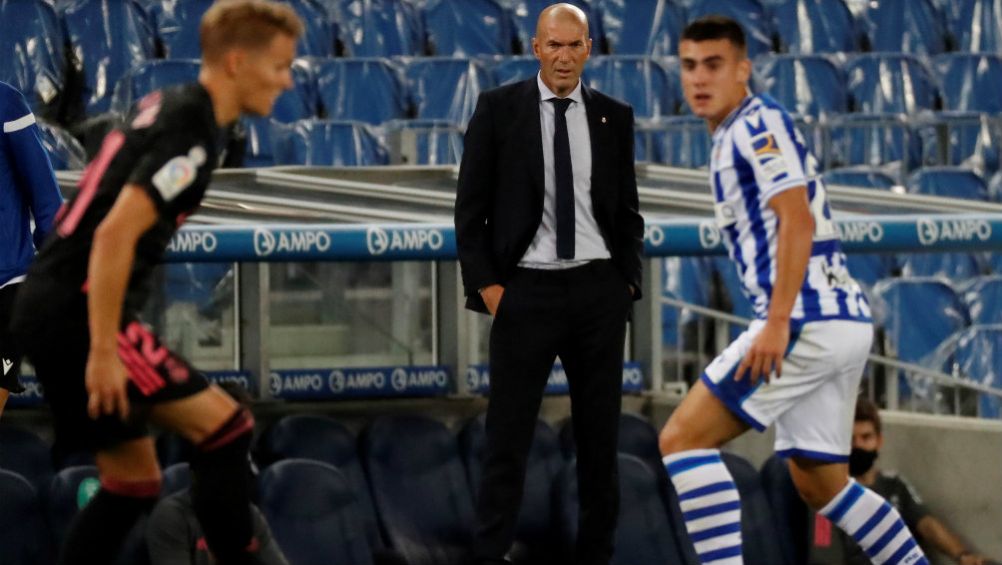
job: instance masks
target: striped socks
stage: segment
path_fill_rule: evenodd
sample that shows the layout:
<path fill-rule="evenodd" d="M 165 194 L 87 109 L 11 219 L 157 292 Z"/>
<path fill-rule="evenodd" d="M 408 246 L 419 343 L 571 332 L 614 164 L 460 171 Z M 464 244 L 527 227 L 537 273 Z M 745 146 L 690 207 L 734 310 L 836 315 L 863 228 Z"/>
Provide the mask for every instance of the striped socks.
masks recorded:
<path fill-rule="evenodd" d="M 702 565 L 743 565 L 742 549 L 740 499 L 736 486 L 730 473 L 722 462 L 718 449 L 698 449 L 676 453 L 662 458 L 677 493 L 686 527 Z"/>
<path fill-rule="evenodd" d="M 849 483 L 820 513 L 853 537 L 875 565 L 929 565 L 929 562 L 904 523 L 899 513 L 890 504 L 877 494 L 850 479 Z"/>

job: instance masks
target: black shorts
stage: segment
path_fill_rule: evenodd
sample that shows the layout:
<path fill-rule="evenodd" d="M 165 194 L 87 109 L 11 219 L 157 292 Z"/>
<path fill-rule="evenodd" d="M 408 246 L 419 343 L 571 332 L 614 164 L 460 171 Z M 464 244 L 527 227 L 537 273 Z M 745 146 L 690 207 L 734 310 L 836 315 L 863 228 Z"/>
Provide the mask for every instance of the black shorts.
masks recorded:
<path fill-rule="evenodd" d="M 21 393 L 24 389 L 18 379 L 20 373 L 21 357 L 14 342 L 14 337 L 10 329 L 16 292 L 20 284 L 16 283 L 0 288 L 0 387 L 14 393 Z"/>
<path fill-rule="evenodd" d="M 56 439 L 64 449 L 95 451 L 148 435 L 147 422 L 151 408 L 156 404 L 189 397 L 208 389 L 207 378 L 191 366 L 185 359 L 166 348 L 150 330 L 133 316 L 123 316 L 125 321 L 118 337 L 118 352 L 129 376 L 127 391 L 130 404 L 130 418 L 125 422 L 117 415 L 90 418 L 87 412 L 88 396 L 85 386 L 85 374 L 90 345 L 85 296 L 81 294 L 79 299 L 61 302 L 66 309 L 61 317 L 46 316 L 46 321 L 35 320 L 22 324 L 30 330 L 18 333 L 18 343 L 35 370 L 53 414 Z M 15 319 L 21 320 L 31 315 L 33 301 L 43 310 L 37 301 L 44 298 L 33 284 L 23 290 L 17 304 Z"/>

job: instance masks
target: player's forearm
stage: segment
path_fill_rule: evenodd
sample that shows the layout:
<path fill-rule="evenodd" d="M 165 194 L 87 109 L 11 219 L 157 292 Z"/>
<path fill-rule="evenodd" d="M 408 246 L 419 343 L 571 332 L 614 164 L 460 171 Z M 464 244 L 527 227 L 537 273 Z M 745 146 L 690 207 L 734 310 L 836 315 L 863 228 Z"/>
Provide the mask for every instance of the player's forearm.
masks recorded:
<path fill-rule="evenodd" d="M 99 227 L 95 234 L 88 267 L 88 291 L 89 325 L 92 350 L 117 350 L 117 335 L 120 327 L 124 296 L 132 268 L 135 252 L 135 241 L 116 241 L 113 233 Z"/>
<path fill-rule="evenodd" d="M 768 314 L 768 320 L 788 321 L 797 297 L 802 287 L 810 257 L 813 242 L 814 222 L 809 213 L 795 215 L 779 222 L 777 237 L 776 268 L 776 275 L 773 285 Z"/>
<path fill-rule="evenodd" d="M 930 542 L 941 552 L 954 558 L 966 549 L 965 544 L 943 524 L 933 516 L 926 516 L 918 522 L 917 528 L 922 536 Z"/>

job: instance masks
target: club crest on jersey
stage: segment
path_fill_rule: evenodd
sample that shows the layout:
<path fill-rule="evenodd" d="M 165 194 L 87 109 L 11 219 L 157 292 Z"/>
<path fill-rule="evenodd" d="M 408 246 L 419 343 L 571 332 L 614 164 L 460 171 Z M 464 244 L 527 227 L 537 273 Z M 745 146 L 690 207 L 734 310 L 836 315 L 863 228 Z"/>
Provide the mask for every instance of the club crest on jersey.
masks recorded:
<path fill-rule="evenodd" d="M 193 183 L 197 174 L 197 165 L 195 160 L 188 155 L 174 157 L 152 176 L 152 182 L 165 201 L 169 202 L 182 191 Z"/>

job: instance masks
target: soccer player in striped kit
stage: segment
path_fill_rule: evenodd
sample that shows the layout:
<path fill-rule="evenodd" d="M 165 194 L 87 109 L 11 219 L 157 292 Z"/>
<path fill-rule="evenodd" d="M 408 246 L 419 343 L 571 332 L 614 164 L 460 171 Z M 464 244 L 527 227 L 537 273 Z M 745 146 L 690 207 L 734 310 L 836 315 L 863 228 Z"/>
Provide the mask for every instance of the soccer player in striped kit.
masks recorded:
<path fill-rule="evenodd" d="M 786 458 L 794 483 L 806 502 L 856 539 L 875 565 L 928 565 L 928 561 L 896 510 L 879 496 L 849 478 L 848 469 L 856 394 L 873 337 L 869 305 L 847 270 L 822 181 L 816 177 L 815 162 L 788 113 L 768 96 L 751 94 L 747 88 L 751 72 L 743 31 L 731 18 L 710 16 L 692 22 L 684 30 L 679 48 L 684 95 L 694 114 L 705 119 L 713 135 L 710 171 L 716 222 L 757 316 L 749 328 L 711 363 L 660 433 L 660 448 L 670 477 L 679 497 L 686 526 L 702 564 L 733 565 L 743 564 L 740 519 L 741 501 L 733 479 L 721 460 L 719 447 L 751 428 L 761 431 L 776 423 L 776 451 Z"/>

